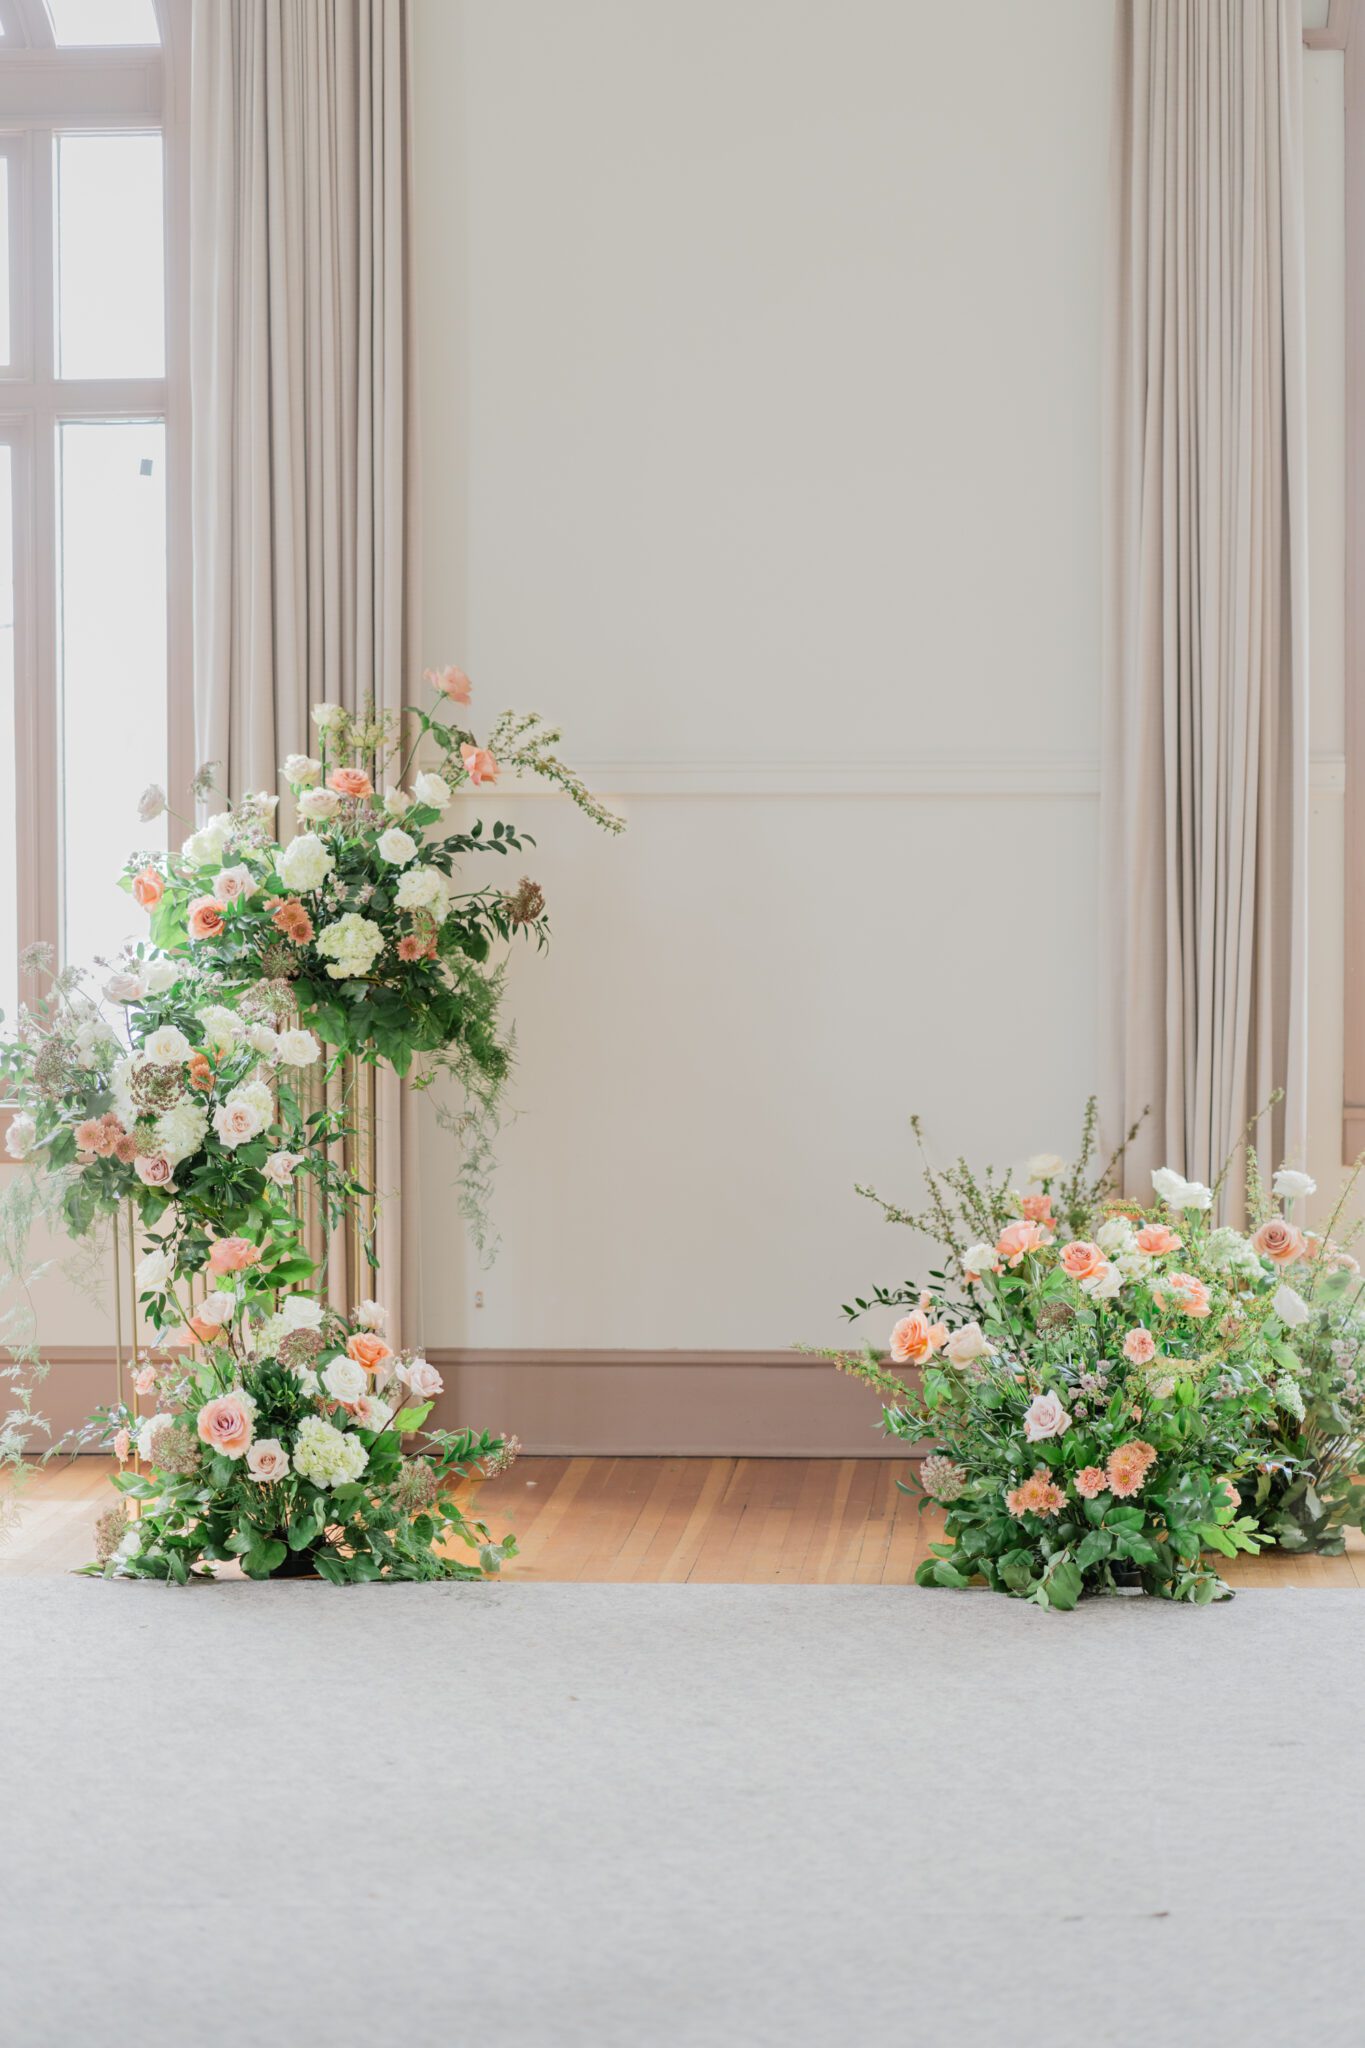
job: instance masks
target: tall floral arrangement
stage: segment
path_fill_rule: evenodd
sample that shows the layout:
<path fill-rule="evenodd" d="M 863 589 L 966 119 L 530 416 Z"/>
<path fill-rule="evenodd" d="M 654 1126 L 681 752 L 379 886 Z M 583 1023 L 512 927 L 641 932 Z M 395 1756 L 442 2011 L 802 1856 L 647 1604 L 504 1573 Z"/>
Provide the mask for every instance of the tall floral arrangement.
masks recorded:
<path fill-rule="evenodd" d="M 532 842 L 503 821 L 452 828 L 447 817 L 458 789 L 491 790 L 508 767 L 551 780 L 603 829 L 622 828 L 556 754 L 560 734 L 535 714 L 503 713 L 483 743 L 464 720 L 472 689 L 462 670 L 427 671 L 431 699 L 399 720 L 315 705 L 316 754 L 283 762 L 295 829 L 277 836 L 278 795 L 254 792 L 215 811 L 171 853 L 134 853 L 122 878 L 146 930 L 109 963 L 97 993 L 82 975 L 64 970 L 0 1043 L 0 1085 L 17 1106 L 5 1143 L 33 1172 L 11 1198 L 0 1242 L 20 1268 L 24 1220 L 45 1208 L 77 1239 L 122 1208 L 136 1214 L 144 1242 L 135 1288 L 155 1342 L 137 1390 L 158 1402 L 153 1416 L 104 1410 L 95 1426 L 133 1465 L 121 1485 L 140 1512 L 106 1549 L 105 1569 L 173 1577 L 231 1554 L 259 1574 L 303 1553 L 330 1577 L 425 1576 L 452 1568 L 443 1539 L 466 1533 L 450 1482 L 506 1455 L 500 1440 L 424 1432 L 439 1376 L 422 1358 L 392 1355 L 375 1331 L 344 1327 L 308 1289 L 316 1280 L 299 1190 L 309 1188 L 323 1236 L 364 1197 L 374 1197 L 338 1148 L 352 1112 L 342 1081 L 363 1066 L 386 1066 L 422 1088 L 445 1076 L 461 1091 L 467 1189 L 480 1193 L 512 1053 L 500 1017 L 507 952 L 516 941 L 549 942 L 545 902 L 537 883 L 464 885 L 464 869 L 519 853 Z M 139 804 L 146 823 L 166 807 L 155 788 Z M 21 1375 L 34 1346 L 7 1332 Z M 6 1445 L 11 1459 L 28 1434 L 11 1424 Z M 225 1437 L 206 1416 L 238 1418 Z"/>
<path fill-rule="evenodd" d="M 887 1431 L 929 1448 L 919 1472 L 923 1497 L 945 1510 L 945 1535 L 917 1572 L 921 1585 L 964 1587 L 975 1581 L 1046 1607 L 1072 1609 L 1084 1594 L 1133 1586 L 1151 1594 L 1203 1603 L 1228 1592 L 1209 1558 L 1256 1550 L 1264 1539 L 1243 1499 L 1268 1429 L 1298 1402 L 1304 1363 L 1292 1340 L 1312 1310 L 1286 1273 L 1282 1216 L 1266 1216 L 1252 1236 L 1213 1223 L 1214 1191 L 1166 1167 L 1153 1174 L 1152 1202 L 1139 1206 L 1119 1198 L 1115 1160 L 1093 1167 L 1094 1104 L 1077 1165 L 1047 1153 L 1030 1160 L 1024 1192 L 1005 1174 L 977 1174 L 962 1160 L 942 1175 L 927 1168 L 928 1209 L 916 1216 L 883 1203 L 891 1219 L 936 1231 L 946 1255 L 930 1286 L 883 1287 L 845 1307 L 852 1318 L 879 1306 L 900 1309 L 886 1351 L 834 1352 L 835 1362 L 884 1394 Z"/>

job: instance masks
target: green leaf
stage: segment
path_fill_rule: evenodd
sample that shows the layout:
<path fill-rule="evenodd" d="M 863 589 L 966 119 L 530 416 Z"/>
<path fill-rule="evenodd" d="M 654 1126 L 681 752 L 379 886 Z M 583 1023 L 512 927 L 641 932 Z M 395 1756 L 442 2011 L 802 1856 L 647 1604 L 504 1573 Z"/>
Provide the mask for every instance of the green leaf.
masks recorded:
<path fill-rule="evenodd" d="M 1082 1571 L 1110 1555 L 1113 1541 L 1108 1531 L 1101 1528 L 1093 1528 L 1082 1539 L 1075 1550 L 1075 1561 Z"/>

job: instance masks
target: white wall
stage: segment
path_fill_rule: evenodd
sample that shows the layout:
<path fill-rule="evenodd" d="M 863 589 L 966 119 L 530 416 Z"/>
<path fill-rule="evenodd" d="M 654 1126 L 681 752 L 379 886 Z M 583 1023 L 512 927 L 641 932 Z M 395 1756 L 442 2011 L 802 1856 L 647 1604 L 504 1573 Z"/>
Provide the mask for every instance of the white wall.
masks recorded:
<path fill-rule="evenodd" d="M 428 1342 L 483 1345 L 761 1347 L 838 1337 L 837 1302 L 906 1266 L 900 1242 L 851 1191 L 857 1178 L 916 1193 L 906 1116 L 918 1106 L 942 1150 L 1005 1158 L 1070 1141 L 1094 1077 L 1100 326 L 1111 14 L 1095 0 L 944 6 L 940 0 L 521 0 L 416 0 L 419 295 L 423 342 L 425 653 L 468 666 L 484 709 L 529 701 L 564 722 L 567 754 L 632 790 L 628 838 L 609 844 L 558 803 L 521 803 L 554 912 L 555 952 L 516 977 L 523 1065 L 497 1200 L 504 1250 L 490 1274 L 474 1270 L 449 1214 L 449 1160 L 428 1148 L 425 1262 Z"/>

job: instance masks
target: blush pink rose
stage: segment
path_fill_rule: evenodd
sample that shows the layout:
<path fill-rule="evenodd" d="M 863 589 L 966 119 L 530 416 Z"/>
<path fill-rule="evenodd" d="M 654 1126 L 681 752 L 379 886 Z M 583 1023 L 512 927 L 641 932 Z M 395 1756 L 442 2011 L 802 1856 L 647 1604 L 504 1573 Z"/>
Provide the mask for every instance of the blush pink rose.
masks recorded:
<path fill-rule="evenodd" d="M 889 1342 L 890 1357 L 897 1363 L 923 1364 L 948 1341 L 947 1327 L 941 1323 L 931 1325 L 923 1312 L 918 1310 L 898 1321 L 891 1331 Z"/>
<path fill-rule="evenodd" d="M 1139 1326 L 1128 1333 L 1123 1344 L 1124 1356 L 1132 1363 L 1140 1366 L 1148 1364 L 1156 1355 L 1156 1343 L 1150 1332 L 1145 1327 Z"/>
<path fill-rule="evenodd" d="M 1160 1285 L 1159 1293 L 1165 1305 L 1175 1307 L 1187 1315 L 1197 1318 L 1207 1317 L 1211 1311 L 1211 1301 L 1208 1286 L 1196 1276 L 1187 1274 L 1175 1274 Z"/>
<path fill-rule="evenodd" d="M 1136 1235 L 1136 1247 L 1139 1252 L 1151 1256 L 1165 1256 L 1181 1248 L 1183 1244 L 1182 1237 L 1163 1223 L 1149 1223 L 1141 1228 Z"/>
<path fill-rule="evenodd" d="M 454 665 L 439 669 L 424 669 L 424 680 L 428 686 L 444 695 L 454 703 L 467 706 L 471 700 L 472 686 L 470 679 L 464 671 Z"/>
<path fill-rule="evenodd" d="M 127 1462 L 131 1448 L 131 1440 L 129 1431 L 125 1428 L 121 1428 L 116 1433 L 113 1439 L 112 1446 L 116 1459 L 121 1463 Z"/>
<path fill-rule="evenodd" d="M 253 1419 L 251 1407 L 240 1394 L 230 1393 L 211 1400 L 200 1410 L 197 1420 L 197 1434 L 209 1448 L 235 1459 L 243 1456 L 251 1444 L 253 1432 Z"/>
<path fill-rule="evenodd" d="M 1304 1257 L 1307 1247 L 1303 1233 L 1296 1227 L 1280 1218 L 1272 1217 L 1262 1223 L 1252 1238 L 1253 1249 L 1261 1256 L 1270 1258 L 1275 1264 L 1286 1265 Z"/>
<path fill-rule="evenodd" d="M 133 1163 L 138 1177 L 149 1187 L 170 1189 L 174 1188 L 172 1164 L 164 1154 L 138 1156 Z"/>
<path fill-rule="evenodd" d="M 156 870 L 148 865 L 132 881 L 132 893 L 139 906 L 147 910 L 154 908 L 164 895 L 164 882 Z"/>
<path fill-rule="evenodd" d="M 155 1389 L 157 1381 L 157 1372 L 154 1365 L 147 1364 L 138 1369 L 133 1379 L 134 1390 L 140 1396 L 150 1395 Z"/>
<path fill-rule="evenodd" d="M 1062 1435 L 1070 1427 L 1071 1419 L 1058 1396 L 1053 1393 L 1039 1393 L 1031 1402 L 1024 1416 L 1024 1432 L 1026 1439 L 1032 1442 L 1041 1441 Z"/>
<path fill-rule="evenodd" d="M 1092 1242 L 1078 1239 L 1066 1245 L 1061 1252 L 1061 1264 L 1071 1278 L 1078 1281 L 1097 1276 L 1107 1264 L 1098 1246 Z"/>
<path fill-rule="evenodd" d="M 463 742 L 460 748 L 461 760 L 472 784 L 476 786 L 496 781 L 498 773 L 498 764 L 490 751 Z"/>
<path fill-rule="evenodd" d="M 1002 1232 L 996 1244 L 997 1255 L 1003 1262 L 1016 1269 L 1025 1256 L 1043 1249 L 1049 1240 L 1048 1235 L 1035 1221 L 1024 1220 L 1008 1225 Z"/>
<path fill-rule="evenodd" d="M 327 778 L 327 786 L 339 795 L 352 798 L 364 798 L 373 794 L 373 785 L 369 776 L 364 771 L 354 767 L 339 767 L 331 772 Z"/>
<path fill-rule="evenodd" d="M 191 940 L 197 941 L 222 935 L 225 925 L 222 908 L 213 896 L 203 896 L 190 903 L 188 914 L 188 933 Z"/>
<path fill-rule="evenodd" d="M 418 1359 L 399 1367 L 397 1377 L 417 1400 L 431 1399 L 442 1392 L 444 1384 L 442 1376 L 437 1369 L 424 1359 Z"/>
<path fill-rule="evenodd" d="M 240 1236 L 231 1236 L 216 1241 L 211 1248 L 208 1263 L 208 1271 L 218 1277 L 241 1271 L 259 1262 L 261 1255 L 259 1248 Z"/>
<path fill-rule="evenodd" d="M 289 1470 L 289 1457 L 277 1439 L 269 1438 L 252 1442 L 247 1453 L 247 1471 L 252 1480 L 261 1484 L 270 1484 L 284 1478 Z"/>

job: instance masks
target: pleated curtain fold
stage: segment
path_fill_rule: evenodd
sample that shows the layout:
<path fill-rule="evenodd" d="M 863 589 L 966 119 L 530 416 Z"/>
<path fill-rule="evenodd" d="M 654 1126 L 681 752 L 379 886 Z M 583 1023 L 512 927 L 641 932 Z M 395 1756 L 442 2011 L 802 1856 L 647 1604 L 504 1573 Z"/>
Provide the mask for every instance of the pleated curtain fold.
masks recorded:
<path fill-rule="evenodd" d="M 1106 346 L 1102 982 L 1105 1120 L 1119 1134 L 1149 1105 L 1153 1112 L 1129 1162 L 1129 1187 L 1150 1197 L 1150 1168 L 1161 1163 L 1210 1183 L 1258 1107 L 1279 1087 L 1284 1105 L 1260 1133 L 1263 1160 L 1302 1162 L 1306 1138 L 1308 718 L 1301 20 L 1299 0 L 1118 0 Z"/>
<path fill-rule="evenodd" d="M 274 790 L 285 755 L 315 749 L 309 707 L 320 700 L 395 710 L 413 695 L 417 589 L 411 222 L 410 52 L 407 0 L 198 0 L 190 15 L 191 377 L 196 741 L 199 759 L 219 762 L 219 783 L 233 798 L 252 788 Z M 417 1335 L 416 1232 L 402 1232 L 400 1188 L 416 1157 L 408 1092 L 382 1074 L 379 1106 L 380 1270 L 389 1305 L 409 1342 Z M 338 1250 L 328 1281 L 339 1306 L 371 1291 L 368 1276 Z"/>

